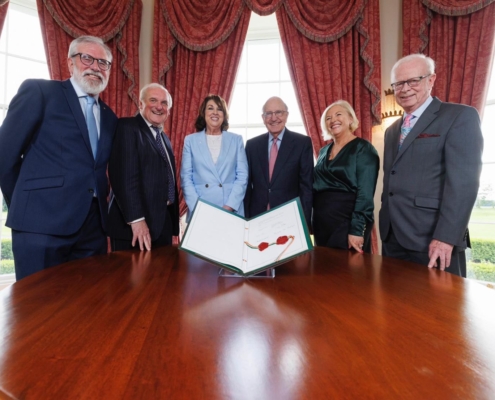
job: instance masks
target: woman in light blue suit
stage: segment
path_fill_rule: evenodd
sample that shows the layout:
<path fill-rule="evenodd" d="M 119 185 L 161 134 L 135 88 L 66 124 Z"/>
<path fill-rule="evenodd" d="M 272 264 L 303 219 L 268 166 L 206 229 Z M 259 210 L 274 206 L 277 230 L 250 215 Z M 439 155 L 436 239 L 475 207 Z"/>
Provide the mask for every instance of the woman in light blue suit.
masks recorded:
<path fill-rule="evenodd" d="M 243 202 L 247 186 L 248 172 L 247 160 L 241 135 L 227 132 L 229 126 L 228 121 L 229 116 L 225 100 L 217 95 L 209 95 L 203 100 L 195 125 L 198 132 L 185 137 L 181 168 L 181 185 L 188 208 L 188 221 L 199 197 L 232 212 L 244 216 Z"/>

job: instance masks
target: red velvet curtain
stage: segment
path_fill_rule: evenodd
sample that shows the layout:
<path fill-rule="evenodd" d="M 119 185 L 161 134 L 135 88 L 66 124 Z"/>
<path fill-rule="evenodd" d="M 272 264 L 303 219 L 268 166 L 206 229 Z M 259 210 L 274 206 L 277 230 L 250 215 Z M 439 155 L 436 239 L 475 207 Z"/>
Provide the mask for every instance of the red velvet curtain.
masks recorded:
<path fill-rule="evenodd" d="M 142 7 L 142 0 L 80 0 L 76 2 L 69 2 L 62 0 L 37 0 L 38 9 L 49 70 L 52 79 L 66 79 L 70 77 L 67 65 L 67 54 L 70 42 L 75 38 L 82 35 L 91 35 L 101 37 L 112 51 L 113 56 L 112 69 L 107 89 L 102 93 L 101 98 L 115 111 L 118 116 L 127 116 L 132 115 L 138 110 L 139 84 L 139 41 Z"/>
<path fill-rule="evenodd" d="M 432 94 L 445 101 L 467 104 L 475 107 L 482 113 L 486 96 L 494 54 L 495 24 L 495 0 L 403 0 L 403 54 L 422 53 L 426 54 L 435 60 L 437 77 Z"/>
<path fill-rule="evenodd" d="M 9 1 L 7 0 L 0 0 L 0 35 L 1 35 L 3 28 L 4 23 L 5 21 L 8 8 L 8 5 Z"/>
<path fill-rule="evenodd" d="M 320 120 L 321 114 L 328 105 L 339 99 L 347 100 L 353 105 L 361 127 L 356 131 L 356 135 L 371 141 L 371 132 L 372 126 L 381 122 L 379 103 L 381 82 L 379 8 L 379 0 L 351 0 L 344 2 L 337 0 L 320 1 L 306 0 L 286 0 L 276 13 L 281 36 L 304 122 L 308 135 L 312 138 L 315 155 L 325 143 L 321 137 Z"/>
<path fill-rule="evenodd" d="M 178 166 L 181 164 L 183 142 L 186 135 L 195 132 L 194 124 L 201 102 L 210 93 L 218 94 L 228 102 L 230 101 L 251 13 L 240 0 L 211 0 L 207 2 L 200 0 L 155 0 L 154 41 L 153 80 L 164 84 L 173 97 L 173 105 L 170 116 L 166 122 L 165 131 L 169 134 Z M 181 216 L 186 210 L 186 205 L 180 189 L 180 210 Z"/>
<path fill-rule="evenodd" d="M 281 36 L 304 123 L 308 134 L 312 139 L 315 155 L 325 144 L 321 134 L 320 122 L 321 114 L 328 105 L 339 99 L 344 99 L 351 103 L 360 122 L 356 135 L 371 141 L 372 137 L 372 126 L 381 123 L 380 104 L 381 72 L 380 45 L 379 0 L 351 0 L 344 2 L 337 0 L 286 0 L 276 13 Z M 372 252 L 377 255 L 378 249 L 375 228 L 372 234 Z"/>

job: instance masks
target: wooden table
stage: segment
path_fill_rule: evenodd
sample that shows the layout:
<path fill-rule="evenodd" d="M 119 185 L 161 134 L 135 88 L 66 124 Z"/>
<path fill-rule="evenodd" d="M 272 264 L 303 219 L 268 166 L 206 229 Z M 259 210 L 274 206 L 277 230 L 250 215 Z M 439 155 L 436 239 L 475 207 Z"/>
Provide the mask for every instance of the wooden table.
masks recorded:
<path fill-rule="evenodd" d="M 495 395 L 495 290 L 446 273 L 387 258 L 319 248 L 277 268 L 276 279 L 218 278 L 217 267 L 171 247 L 145 252 L 120 252 L 73 262 L 33 275 L 0 292 L 0 398 L 35 399 L 360 399 L 368 398 L 461 399 L 493 399 Z"/>

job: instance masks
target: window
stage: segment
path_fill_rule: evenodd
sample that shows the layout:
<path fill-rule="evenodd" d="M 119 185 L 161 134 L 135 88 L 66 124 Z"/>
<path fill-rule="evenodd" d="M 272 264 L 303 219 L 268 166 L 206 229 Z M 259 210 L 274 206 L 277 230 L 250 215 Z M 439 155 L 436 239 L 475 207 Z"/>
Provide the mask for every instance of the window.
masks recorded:
<path fill-rule="evenodd" d="M 232 100 L 229 110 L 230 114 L 230 130 L 243 136 L 245 141 L 267 131 L 261 117 L 263 105 L 267 99 L 273 96 L 280 96 L 289 107 L 289 114 L 287 125 L 290 129 L 300 133 L 306 134 L 290 77 L 277 25 L 275 14 L 261 18 L 258 14 L 252 13 L 246 41 L 241 58 Z"/>
<path fill-rule="evenodd" d="M 472 247 L 470 254 L 468 254 L 468 277 L 480 280 L 495 282 L 495 136 L 494 132 L 495 126 L 495 65 L 492 71 L 487 100 L 485 106 L 482 124 L 482 129 L 484 138 L 483 167 L 478 195 L 471 217 L 469 228 Z"/>
<path fill-rule="evenodd" d="M 0 124 L 3 122 L 11 99 L 16 93 L 22 81 L 28 78 L 49 78 L 49 75 L 35 0 L 11 0 L 3 29 L 0 38 Z M 7 208 L 0 192 L 2 208 L 0 216 L 0 274 L 10 274 L 14 272 L 14 263 L 12 253 L 10 229 L 4 226 L 7 213 Z M 0 289 L 4 280 L 0 279 Z M 14 280 L 12 275 L 9 280 Z"/>

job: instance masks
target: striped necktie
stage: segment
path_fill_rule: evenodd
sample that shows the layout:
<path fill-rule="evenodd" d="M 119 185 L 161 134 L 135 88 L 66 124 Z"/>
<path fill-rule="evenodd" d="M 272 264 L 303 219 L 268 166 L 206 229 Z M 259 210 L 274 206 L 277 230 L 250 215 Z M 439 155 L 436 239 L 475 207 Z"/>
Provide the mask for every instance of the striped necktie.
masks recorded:
<path fill-rule="evenodd" d="M 93 111 L 93 107 L 96 101 L 94 97 L 90 96 L 86 96 L 87 101 L 86 108 L 86 120 L 89 136 L 91 146 L 94 159 L 96 159 L 98 144 L 98 133 L 96 121 Z"/>
<path fill-rule="evenodd" d="M 401 132 L 399 140 L 399 149 L 400 149 L 405 139 L 412 129 L 411 122 L 411 121 L 414 117 L 415 116 L 411 114 L 407 114 L 404 119 L 401 129 Z"/>

